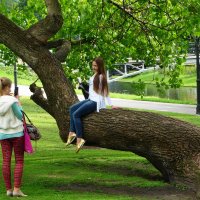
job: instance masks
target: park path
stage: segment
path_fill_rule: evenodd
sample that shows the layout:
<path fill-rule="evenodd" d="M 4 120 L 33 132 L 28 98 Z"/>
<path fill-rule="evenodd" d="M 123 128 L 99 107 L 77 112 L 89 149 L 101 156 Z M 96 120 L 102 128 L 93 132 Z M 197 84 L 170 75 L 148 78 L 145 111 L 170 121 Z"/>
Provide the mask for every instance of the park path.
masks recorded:
<path fill-rule="evenodd" d="M 180 104 L 165 103 L 157 102 L 144 101 L 132 100 L 119 99 L 115 98 L 111 98 L 113 105 L 124 108 L 133 108 L 149 110 L 160 111 L 171 112 L 187 114 L 196 115 L 196 105 Z M 32 93 L 30 91 L 28 86 L 20 85 L 19 86 L 19 92 L 20 96 L 30 96 Z M 84 99 L 82 95 L 78 95 L 79 100 L 83 100 Z"/>

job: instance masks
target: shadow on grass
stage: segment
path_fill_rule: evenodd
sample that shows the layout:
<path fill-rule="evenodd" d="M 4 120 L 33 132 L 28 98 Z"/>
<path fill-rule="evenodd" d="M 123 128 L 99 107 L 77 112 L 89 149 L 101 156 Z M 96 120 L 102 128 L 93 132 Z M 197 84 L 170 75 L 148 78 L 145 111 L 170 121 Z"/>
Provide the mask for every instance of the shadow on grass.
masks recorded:
<path fill-rule="evenodd" d="M 101 193 L 111 195 L 117 195 L 136 196 L 147 197 L 152 198 L 176 200 L 177 199 L 184 200 L 182 199 L 194 200 L 195 198 L 195 194 L 191 191 L 187 190 L 181 191 L 176 188 L 172 186 L 157 187 L 149 188 L 145 187 L 145 188 L 136 187 L 122 186 L 111 186 L 113 187 L 107 186 L 93 184 L 83 183 L 75 182 L 77 183 L 73 183 L 65 185 L 66 184 L 60 185 L 56 185 L 53 189 L 60 191 L 71 191 L 76 192 L 74 191 L 81 192 L 89 192 Z"/>
<path fill-rule="evenodd" d="M 152 164 L 147 163 L 145 164 L 137 162 L 132 161 L 129 161 L 126 165 L 133 165 L 134 167 L 135 168 L 126 166 L 125 167 L 125 163 L 126 161 L 121 160 L 120 162 L 124 163 L 123 164 L 123 166 L 119 166 L 119 162 L 117 165 L 109 164 L 101 164 L 102 167 L 100 168 L 99 169 L 97 165 L 89 164 L 87 162 L 87 166 L 94 170 L 104 171 L 105 172 L 109 173 L 113 173 L 124 176 L 131 177 L 139 177 L 145 179 L 149 181 L 163 181 L 162 175 L 161 175 L 159 171 L 155 170 L 153 172 L 148 169 L 144 169 L 147 168 Z"/>
<path fill-rule="evenodd" d="M 88 176 L 83 179 L 80 178 L 80 182 L 78 179 L 65 182 L 65 180 L 63 183 L 59 182 L 55 183 L 51 182 L 50 184 L 46 183 L 45 187 L 51 188 L 57 191 L 66 191 L 86 193 L 98 193 L 106 195 L 114 195 L 134 197 L 136 196 L 140 198 L 154 199 L 173 200 L 195 200 L 195 193 L 187 189 L 181 189 L 168 184 L 164 185 L 165 183 L 162 184 L 162 177 L 157 170 L 151 170 L 151 164 L 146 162 L 144 163 L 126 160 L 121 160 L 117 165 L 112 161 L 107 161 L 107 164 L 101 157 L 101 162 L 96 162 L 92 163 L 91 158 L 88 159 L 82 156 L 81 160 L 76 160 L 78 161 L 72 163 L 60 162 L 61 166 L 66 166 L 67 164 L 71 168 L 77 169 L 82 170 L 82 173 L 87 170 Z M 124 177 L 124 179 L 129 178 L 133 178 L 131 184 L 127 179 L 123 182 L 117 180 L 117 179 L 109 177 L 106 180 L 106 177 L 99 178 L 92 175 L 93 172 L 116 176 Z M 138 177 L 142 179 L 150 185 L 148 186 L 143 185 L 141 186 L 134 186 L 134 177 Z M 153 183 L 160 180 L 161 184 L 156 186 Z M 135 167 L 127 166 L 128 164 Z M 79 172 L 77 170 L 77 177 Z"/>

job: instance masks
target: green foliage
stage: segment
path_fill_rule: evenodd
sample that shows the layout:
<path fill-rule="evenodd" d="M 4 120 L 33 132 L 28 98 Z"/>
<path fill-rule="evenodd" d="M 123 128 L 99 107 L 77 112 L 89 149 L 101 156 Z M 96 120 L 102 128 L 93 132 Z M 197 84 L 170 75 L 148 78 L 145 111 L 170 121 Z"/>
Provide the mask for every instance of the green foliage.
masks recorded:
<path fill-rule="evenodd" d="M 17 59 L 13 52 L 8 49 L 8 48 L 3 45 L 0 44 L 0 63 L 2 63 L 7 66 L 13 65 L 16 61 Z"/>
<path fill-rule="evenodd" d="M 10 12 L 10 10 L 11 10 L 18 4 L 18 0 L 0 0 L 0 9 L 1 11 Z"/>
<path fill-rule="evenodd" d="M 139 78 L 138 82 L 132 82 L 132 87 L 136 90 L 136 94 L 141 97 L 142 100 L 145 93 L 145 83 L 140 79 Z"/>
<path fill-rule="evenodd" d="M 175 65 L 177 66 L 175 68 L 172 64 L 172 66 L 170 66 L 168 70 L 165 70 L 164 75 L 164 76 L 159 79 L 159 77 L 157 77 L 155 78 L 157 87 L 158 87 L 158 89 L 162 94 L 162 90 L 165 90 L 171 88 L 179 88 L 183 83 L 181 78 L 180 77 L 180 76 L 182 73 L 183 66 L 179 65 Z M 167 76 L 167 80 L 166 78 Z"/>
<path fill-rule="evenodd" d="M 105 59 L 107 68 L 111 68 L 113 63 L 121 62 L 125 62 L 128 57 L 135 59 L 145 60 L 145 66 L 154 66 L 159 61 L 159 65 L 163 68 L 168 68 L 171 64 L 175 68 L 180 66 L 182 61 L 179 55 L 183 55 L 187 52 L 188 40 L 188 36 L 196 36 L 200 35 L 200 26 L 197 22 L 200 16 L 199 12 L 200 8 L 200 4 L 198 0 L 189 0 L 177 1 L 173 0 L 163 1 L 148 1 L 144 0 L 136 1 L 121 0 L 111 1 L 87 0 L 59 0 L 62 7 L 64 22 L 61 30 L 51 39 L 58 39 L 63 38 L 71 41 L 80 40 L 79 44 L 72 45 L 72 49 L 64 65 L 66 73 L 71 80 L 78 76 L 86 79 L 89 74 L 91 62 L 93 58 L 100 55 Z M 2 0 L 1 8 L 3 14 L 7 16 L 22 28 L 26 29 L 30 27 L 39 20 L 43 19 L 46 14 L 46 9 L 43 1 L 22 0 L 14 1 L 8 1 Z M 181 83 L 178 73 L 172 70 L 168 85 L 171 87 L 179 87 Z"/>

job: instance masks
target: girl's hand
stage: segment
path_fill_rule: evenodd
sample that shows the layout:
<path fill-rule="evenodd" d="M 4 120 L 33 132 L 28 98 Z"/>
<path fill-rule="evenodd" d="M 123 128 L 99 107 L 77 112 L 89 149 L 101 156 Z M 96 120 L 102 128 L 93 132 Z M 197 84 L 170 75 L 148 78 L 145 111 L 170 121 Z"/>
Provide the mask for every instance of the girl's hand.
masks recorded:
<path fill-rule="evenodd" d="M 17 95 L 14 97 L 18 99 L 18 105 L 21 106 L 22 106 L 20 100 L 19 99 L 19 95 Z"/>
<path fill-rule="evenodd" d="M 19 101 L 19 95 L 16 95 L 15 98 L 17 98 Z"/>

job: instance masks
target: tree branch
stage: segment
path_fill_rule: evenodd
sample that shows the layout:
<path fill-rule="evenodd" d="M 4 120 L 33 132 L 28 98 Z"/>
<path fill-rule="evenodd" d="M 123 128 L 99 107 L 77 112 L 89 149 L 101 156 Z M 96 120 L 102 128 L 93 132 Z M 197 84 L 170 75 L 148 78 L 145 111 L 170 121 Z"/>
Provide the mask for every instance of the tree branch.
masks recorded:
<path fill-rule="evenodd" d="M 74 46 L 82 44 L 91 42 L 95 40 L 95 38 L 91 37 L 89 38 L 85 38 L 78 40 L 73 40 L 72 39 L 71 44 Z"/>
<path fill-rule="evenodd" d="M 31 84 L 29 88 L 30 90 L 33 94 L 30 98 L 38 105 L 41 107 L 47 112 L 51 115 L 54 116 L 54 113 L 49 104 L 47 99 L 45 97 L 44 99 L 43 92 L 41 89 L 41 87 L 38 87 L 35 83 L 35 82 Z"/>
<path fill-rule="evenodd" d="M 69 41 L 64 41 L 62 45 L 59 47 L 57 49 L 55 53 L 55 55 L 59 61 L 64 62 L 71 49 L 71 42 Z"/>
<path fill-rule="evenodd" d="M 49 38 L 50 38 L 58 32 L 62 26 L 63 22 L 63 19 L 60 5 L 58 1 L 59 0 L 45 0 L 45 2 L 47 9 L 47 13 L 48 13 L 45 19 L 41 20 L 37 23 L 30 27 L 27 31 L 27 32 L 33 36 L 38 40 L 44 43 L 46 43 Z"/>
<path fill-rule="evenodd" d="M 55 48 L 56 48 L 56 50 L 55 54 L 54 54 L 59 61 L 64 62 L 71 49 L 71 42 L 69 40 L 59 39 L 61 40 L 52 41 L 48 42 L 46 46 L 48 49 Z"/>
<path fill-rule="evenodd" d="M 60 40 L 50 41 L 46 44 L 46 46 L 48 49 L 55 48 L 56 48 L 62 45 L 64 41 L 64 39 L 58 39 Z"/>
<path fill-rule="evenodd" d="M 79 45 L 81 44 L 90 42 L 94 40 L 94 38 L 85 38 L 83 39 L 70 41 L 68 40 L 59 39 L 61 40 L 52 41 L 48 42 L 46 46 L 48 49 L 55 48 L 56 48 L 56 50 L 55 55 L 58 60 L 62 62 L 64 62 L 71 49 L 72 44 L 74 46 Z"/>
<path fill-rule="evenodd" d="M 170 27 L 173 23 L 173 22 L 166 24 L 168 25 L 162 26 L 158 26 L 151 23 L 147 23 L 146 21 L 143 21 L 139 19 L 133 15 L 133 11 L 131 7 L 128 8 L 128 9 L 111 0 L 108 0 L 108 4 L 109 3 L 116 7 L 120 10 L 121 10 L 125 13 L 131 17 L 139 24 L 143 31 L 144 29 L 148 30 L 149 29 L 147 25 L 152 26 L 150 27 L 158 28 L 162 30 L 168 31 L 172 31 L 174 30 L 167 27 Z M 176 32 L 177 30 L 181 30 L 182 29 L 178 29 L 175 27 Z M 168 16 L 169 18 L 169 15 Z"/>
<path fill-rule="evenodd" d="M 37 49 L 41 44 L 40 42 L 31 36 L 29 35 L 27 35 L 26 31 L 25 31 L 10 20 L 6 17 L 4 15 L 0 14 L 0 43 L 4 44 L 6 46 L 10 49 L 25 62 L 29 65 L 31 66 L 37 63 L 38 62 L 37 53 Z"/>

